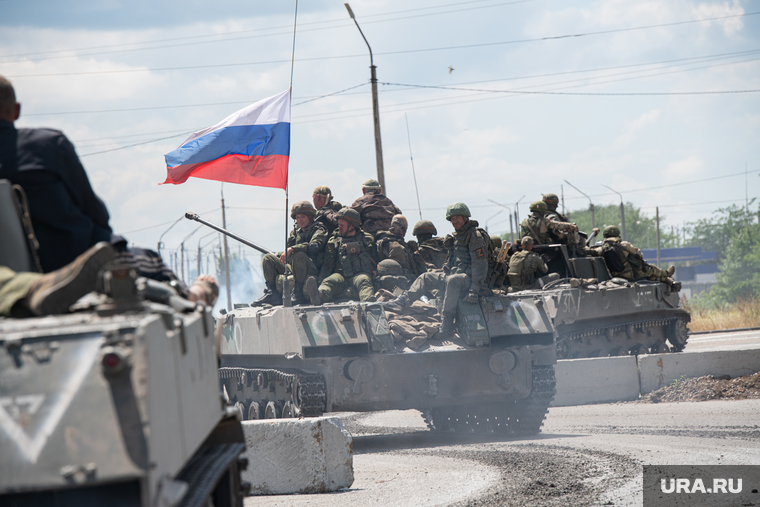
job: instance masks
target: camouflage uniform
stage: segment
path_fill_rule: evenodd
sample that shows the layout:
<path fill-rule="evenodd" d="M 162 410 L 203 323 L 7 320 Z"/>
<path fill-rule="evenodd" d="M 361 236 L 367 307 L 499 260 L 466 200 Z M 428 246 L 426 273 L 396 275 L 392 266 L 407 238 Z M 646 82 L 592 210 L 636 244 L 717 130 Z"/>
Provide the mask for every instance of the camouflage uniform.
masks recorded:
<path fill-rule="evenodd" d="M 343 207 L 338 201 L 333 201 L 331 191 L 328 187 L 323 185 L 315 188 L 312 195 L 319 195 L 325 197 L 325 204 L 316 211 L 314 221 L 322 223 L 327 230 L 328 234 L 332 234 L 337 227 L 337 212 Z"/>
<path fill-rule="evenodd" d="M 378 276 L 375 281 L 375 286 L 377 290 L 383 289 L 393 293 L 398 288 L 404 290 L 408 290 L 412 282 L 403 274 L 402 266 L 394 260 L 390 259 L 386 259 L 379 262 L 378 267 Z"/>
<path fill-rule="evenodd" d="M 560 228 L 551 230 L 550 235 L 555 243 L 562 244 L 566 244 L 571 250 L 571 256 L 575 251 L 575 247 L 581 243 L 580 235 L 577 228 L 570 228 L 565 226 Z M 557 207 L 559 200 L 555 194 L 548 193 L 543 196 L 543 201 L 547 207 L 547 212 L 544 217 L 557 224 L 569 224 L 568 218 L 557 211 Z"/>
<path fill-rule="evenodd" d="M 439 295 L 443 293 L 443 313 L 456 313 L 457 301 L 469 292 L 479 295 L 488 295 L 488 286 L 486 278 L 489 272 L 487 237 L 478 230 L 478 222 L 474 220 L 469 220 L 453 235 L 454 243 L 448 254 L 446 265 L 448 269 L 448 274 L 444 272 L 426 272 L 416 279 L 407 293 L 409 299 L 413 301 L 418 299 L 423 295 L 437 289 Z"/>
<path fill-rule="evenodd" d="M 547 207 L 543 201 L 536 201 L 531 204 L 530 209 L 533 213 L 519 224 L 521 228 L 520 235 L 521 238 L 530 236 L 536 245 L 543 245 L 552 244 L 554 234 L 562 234 L 566 235 L 571 231 L 578 231 L 574 224 L 563 222 L 552 221 L 546 217 Z"/>
<path fill-rule="evenodd" d="M 293 277 L 296 283 L 300 284 L 304 283 L 307 277 L 317 275 L 324 256 L 324 249 L 329 236 L 324 224 L 314 221 L 304 229 L 296 227 L 291 231 L 286 246 L 293 249 L 293 253 L 288 256 L 288 264 L 291 268 Z M 285 266 L 281 261 L 279 255 L 265 254 L 262 260 L 262 265 L 264 276 L 266 282 L 277 282 L 279 292 L 282 293 L 282 287 L 283 279 L 278 277 L 285 274 Z"/>
<path fill-rule="evenodd" d="M 43 276 L 41 273 L 23 272 L 18 273 L 5 266 L 0 266 L 0 317 L 27 317 L 32 315 L 25 305 L 21 304 L 35 283 Z"/>
<path fill-rule="evenodd" d="M 371 179 L 364 183 L 363 189 L 367 190 L 367 193 L 355 200 L 351 207 L 358 212 L 361 218 L 361 226 L 362 230 L 374 236 L 378 231 L 388 230 L 394 215 L 402 214 L 401 210 L 387 197 L 380 192 L 381 188 L 377 182 Z"/>
<path fill-rule="evenodd" d="M 421 274 L 428 270 L 421 256 L 412 250 L 403 239 L 405 235 L 407 226 L 405 218 L 401 215 L 397 215 L 393 217 L 389 231 L 381 231 L 376 234 L 377 247 L 379 260 L 391 259 L 397 262 L 402 268 L 403 274 L 410 282 L 414 280 Z"/>
<path fill-rule="evenodd" d="M 602 256 L 609 250 L 614 249 L 621 254 L 621 260 L 624 266 L 624 270 L 616 272 L 609 265 L 611 276 L 616 277 L 623 278 L 629 281 L 635 281 L 644 279 L 672 284 L 673 280 L 670 277 L 675 268 L 670 268 L 670 272 L 649 264 L 644 261 L 638 249 L 629 242 L 621 240 L 619 229 L 615 226 L 607 226 L 604 231 L 604 242 L 601 246 L 586 248 L 586 252 L 596 256 Z"/>
<path fill-rule="evenodd" d="M 508 260 L 507 256 L 503 262 L 498 262 L 498 256 L 502 246 L 502 239 L 497 235 L 491 235 L 490 239 L 493 246 L 493 253 L 491 261 L 491 265 L 493 266 L 493 271 L 489 281 L 489 287 L 493 289 L 502 289 L 508 282 Z"/>
<path fill-rule="evenodd" d="M 416 251 L 422 258 L 426 266 L 426 270 L 439 270 L 443 268 L 448 256 L 448 249 L 444 243 L 444 239 L 439 237 L 433 237 L 437 234 L 437 230 L 432 222 L 427 220 L 421 220 L 415 226 L 413 230 L 413 235 L 417 238 Z"/>
<path fill-rule="evenodd" d="M 372 282 L 372 272 L 376 270 L 377 260 L 376 248 L 373 237 L 357 227 L 353 236 L 342 237 L 336 229 L 327 244 L 324 260 L 319 275 L 319 284 L 318 291 L 322 302 L 329 302 L 341 296 L 346 289 L 348 297 L 354 297 L 354 291 L 358 292 L 358 300 L 367 301 L 375 294 Z"/>
<path fill-rule="evenodd" d="M 512 291 L 517 291 L 538 288 L 536 273 L 540 273 L 542 275 L 548 273 L 548 267 L 538 254 L 527 250 L 522 250 L 512 255 L 509 264 L 508 275 Z"/>

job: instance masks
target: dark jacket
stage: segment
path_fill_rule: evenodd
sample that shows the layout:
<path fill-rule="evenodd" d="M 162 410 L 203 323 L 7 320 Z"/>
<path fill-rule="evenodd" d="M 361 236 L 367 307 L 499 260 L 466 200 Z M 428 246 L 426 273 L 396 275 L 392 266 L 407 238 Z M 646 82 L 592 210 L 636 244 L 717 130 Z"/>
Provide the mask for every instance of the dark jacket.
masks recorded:
<path fill-rule="evenodd" d="M 388 230 L 394 215 L 402 213 L 400 209 L 385 195 L 377 193 L 368 193 L 355 200 L 351 207 L 359 213 L 362 221 L 361 229 L 373 235 L 379 231 Z"/>
<path fill-rule="evenodd" d="M 112 238 L 108 212 L 104 203 L 94 192 L 72 144 L 61 131 L 49 129 L 17 129 L 3 121 L 0 137 L 2 144 L 0 150 L 2 157 L 7 158 L 11 147 L 7 144 L 16 131 L 16 167 L 4 160 L 0 169 L 0 178 L 8 179 L 23 188 L 28 198 L 33 227 L 40 244 L 39 255 L 43 271 L 49 272 L 68 264 L 90 247 L 100 241 L 108 241 Z"/>

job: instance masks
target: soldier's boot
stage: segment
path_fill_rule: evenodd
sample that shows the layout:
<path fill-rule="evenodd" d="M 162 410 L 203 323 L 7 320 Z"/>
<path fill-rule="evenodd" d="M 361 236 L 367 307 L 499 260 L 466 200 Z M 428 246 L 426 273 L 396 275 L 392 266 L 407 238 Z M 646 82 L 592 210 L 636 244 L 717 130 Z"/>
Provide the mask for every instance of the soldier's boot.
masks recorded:
<path fill-rule="evenodd" d="M 318 285 L 316 280 L 314 276 L 309 276 L 304 284 L 304 288 L 309 297 L 311 305 L 317 306 L 322 304 L 321 297 L 318 289 Z"/>
<path fill-rule="evenodd" d="M 251 302 L 251 306 L 261 306 L 267 304 L 274 306 L 281 305 L 283 302 L 282 297 L 277 289 L 275 281 L 268 281 L 262 297 L 252 303 Z"/>
<path fill-rule="evenodd" d="M 572 288 L 576 288 L 580 286 L 582 283 L 581 279 L 575 278 L 570 278 L 569 281 L 570 285 Z"/>
<path fill-rule="evenodd" d="M 304 296 L 304 282 L 294 282 L 293 289 L 291 295 L 291 300 L 294 305 L 310 305 L 310 299 Z"/>
<path fill-rule="evenodd" d="M 667 278 L 667 282 L 670 286 L 670 290 L 673 292 L 678 292 L 682 289 L 682 285 L 680 281 L 676 281 L 671 278 Z"/>
<path fill-rule="evenodd" d="M 390 301 L 383 304 L 384 309 L 394 312 L 398 313 L 400 312 L 409 305 L 409 298 L 407 292 L 405 292 L 395 299 Z"/>
<path fill-rule="evenodd" d="M 98 273 L 109 262 L 115 260 L 116 252 L 108 242 L 100 242 L 89 249 L 67 265 L 55 271 L 43 275 L 32 284 L 25 298 L 25 304 L 31 312 L 38 316 L 65 313 L 71 305 L 84 295 L 95 290 Z"/>
<path fill-rule="evenodd" d="M 666 271 L 668 277 L 672 277 L 674 275 L 675 271 L 675 266 L 672 265 L 668 267 L 668 268 Z"/>
<path fill-rule="evenodd" d="M 455 314 L 452 312 L 443 312 L 443 318 L 442 323 L 436 337 L 443 340 L 453 338 L 455 330 L 454 322 L 454 318 Z"/>

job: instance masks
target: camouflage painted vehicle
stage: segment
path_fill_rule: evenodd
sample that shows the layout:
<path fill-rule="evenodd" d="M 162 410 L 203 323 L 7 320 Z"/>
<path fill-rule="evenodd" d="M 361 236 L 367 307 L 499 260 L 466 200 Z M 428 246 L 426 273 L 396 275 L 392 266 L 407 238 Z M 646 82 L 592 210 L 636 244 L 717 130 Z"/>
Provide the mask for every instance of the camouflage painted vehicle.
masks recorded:
<path fill-rule="evenodd" d="M 529 434 L 538 432 L 555 392 L 555 360 L 554 330 L 543 298 L 482 297 L 479 304 L 472 305 L 460 302 L 458 322 L 467 323 L 459 328 L 460 338 L 450 341 L 431 339 L 419 351 L 394 343 L 386 313 L 381 303 L 359 303 L 352 301 L 317 306 L 238 308 L 220 318 L 217 325 L 222 331 L 220 377 L 227 395 L 247 419 L 311 416 L 337 411 L 372 411 L 398 409 L 420 409 L 432 430 L 488 432 L 510 434 Z"/>
<path fill-rule="evenodd" d="M 629 282 L 620 278 L 612 278 L 602 257 L 589 257 L 569 258 L 565 246 L 553 245 L 539 249 L 551 256 L 550 270 L 559 273 L 562 279 L 548 284 L 540 290 L 516 292 L 513 296 L 531 300 L 539 298 L 544 301 L 546 310 L 557 333 L 557 359 L 613 356 L 631 354 L 677 352 L 683 350 L 688 339 L 689 312 L 680 307 L 679 292 L 671 290 L 668 284 L 650 281 Z M 571 288 L 569 278 L 587 279 L 596 278 L 599 283 Z"/>
<path fill-rule="evenodd" d="M 83 303 L 73 314 L 24 319 L 0 319 L 0 505 L 143 506 L 241 506 L 246 487 L 240 480 L 240 470 L 245 468 L 243 435 L 237 412 L 223 402 L 218 381 L 218 355 L 211 309 L 169 296 L 166 288 L 148 285 L 138 292 L 133 271 L 115 269 L 104 274 L 110 298 Z M 142 300 L 143 292 L 165 304 Z"/>

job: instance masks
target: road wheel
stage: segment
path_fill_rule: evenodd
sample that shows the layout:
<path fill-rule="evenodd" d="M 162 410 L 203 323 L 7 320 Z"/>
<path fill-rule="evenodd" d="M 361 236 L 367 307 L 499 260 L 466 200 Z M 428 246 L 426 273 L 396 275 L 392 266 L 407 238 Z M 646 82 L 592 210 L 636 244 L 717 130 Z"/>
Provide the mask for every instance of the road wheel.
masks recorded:
<path fill-rule="evenodd" d="M 267 403 L 265 410 L 265 419 L 276 419 L 282 417 L 282 403 L 275 401 L 271 401 Z"/>
<path fill-rule="evenodd" d="M 653 354 L 667 353 L 671 351 L 670 350 L 668 346 L 663 342 L 658 342 L 650 347 L 650 353 Z"/>
<path fill-rule="evenodd" d="M 284 404 L 282 412 L 282 418 L 298 418 L 298 413 L 297 409 L 293 406 L 292 402 L 289 401 Z"/>
<path fill-rule="evenodd" d="M 248 416 L 247 420 L 257 420 L 262 418 L 261 410 L 259 402 L 253 401 L 250 405 L 248 411 Z"/>
<path fill-rule="evenodd" d="M 240 415 L 240 419 L 242 420 L 246 420 L 246 417 L 248 412 L 245 408 L 245 405 L 241 402 L 236 402 L 234 406 L 238 411 Z"/>
<path fill-rule="evenodd" d="M 688 328 L 686 322 L 682 319 L 679 318 L 669 325 L 666 330 L 668 339 L 673 347 L 673 351 L 677 352 L 683 350 L 688 340 Z"/>

